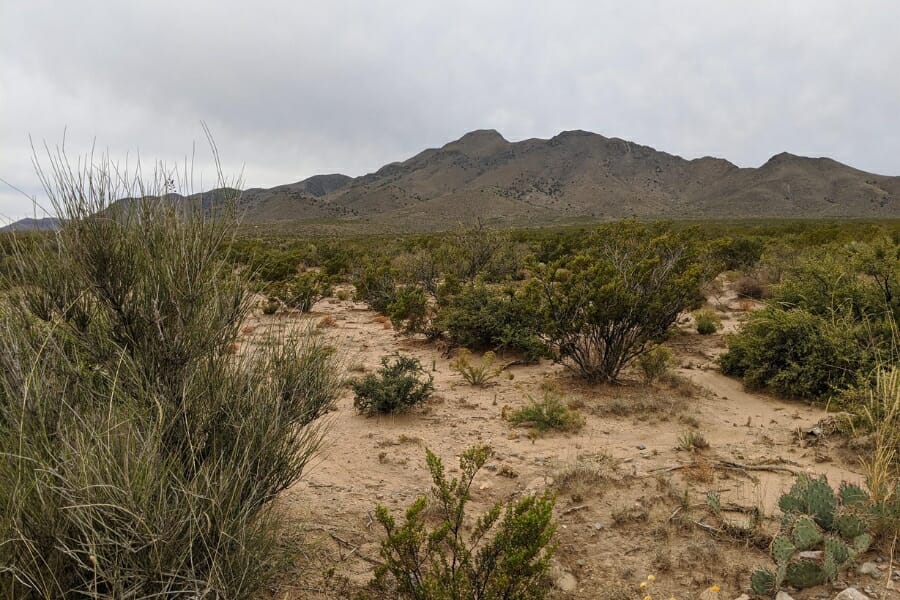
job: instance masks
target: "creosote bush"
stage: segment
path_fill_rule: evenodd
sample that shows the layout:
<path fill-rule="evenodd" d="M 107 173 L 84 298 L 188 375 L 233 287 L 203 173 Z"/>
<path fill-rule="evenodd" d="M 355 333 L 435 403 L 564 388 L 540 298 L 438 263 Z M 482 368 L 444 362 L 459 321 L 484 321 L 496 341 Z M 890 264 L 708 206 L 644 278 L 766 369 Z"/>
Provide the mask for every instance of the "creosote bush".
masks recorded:
<path fill-rule="evenodd" d="M 426 457 L 433 484 L 431 496 L 421 496 L 406 510 L 403 522 L 398 523 L 384 506 L 378 505 L 375 514 L 386 535 L 381 547 L 382 565 L 377 568 L 367 595 L 381 598 L 468 600 L 537 600 L 545 597 L 550 588 L 547 573 L 553 549 L 551 544 L 555 526 L 551 520 L 555 497 L 549 492 L 536 496 L 527 496 L 504 505 L 498 502 L 477 519 L 467 518 L 466 510 L 471 494 L 470 490 L 476 474 L 488 461 L 492 452 L 488 446 L 476 446 L 465 451 L 460 458 L 460 477 L 448 481 L 441 460 L 428 449 Z"/>
<path fill-rule="evenodd" d="M 603 227 L 596 231 L 583 251 L 546 264 L 533 264 L 534 278 L 529 284 L 530 295 L 541 317 L 539 331 L 558 358 L 590 382 L 615 382 L 624 366 L 664 338 L 680 313 L 694 304 L 702 287 L 715 273 L 716 269 L 706 247 L 698 242 L 695 233 L 689 230 L 675 231 L 662 224 L 646 225 L 635 222 L 627 222 Z"/>
<path fill-rule="evenodd" d="M 153 200 L 167 185 L 120 187 L 125 175 L 95 158 L 78 171 L 57 153 L 41 177 L 64 224 L 60 232 L 42 237 L 38 245 L 13 249 L 0 308 L 0 588 L 12 598 L 255 598 L 271 579 L 276 563 L 278 519 L 270 504 L 278 493 L 298 480 L 323 439 L 320 417 L 330 409 L 341 384 L 334 352 L 306 334 L 286 344 L 275 339 L 255 350 L 232 354 L 244 318 L 250 309 L 248 284 L 220 257 L 226 255 L 236 223 L 224 208 L 209 216 L 198 207 Z M 140 202 L 109 204 L 119 197 L 144 198 Z"/>
<path fill-rule="evenodd" d="M 359 412 L 366 415 L 381 414 L 394 414 L 403 412 L 414 406 L 425 402 L 430 396 L 433 390 L 433 378 L 429 375 L 426 379 L 424 370 L 417 358 L 396 353 L 390 356 L 384 356 L 381 360 L 381 367 L 376 374 L 369 374 L 352 382 L 352 388 L 355 394 L 354 405 Z"/>

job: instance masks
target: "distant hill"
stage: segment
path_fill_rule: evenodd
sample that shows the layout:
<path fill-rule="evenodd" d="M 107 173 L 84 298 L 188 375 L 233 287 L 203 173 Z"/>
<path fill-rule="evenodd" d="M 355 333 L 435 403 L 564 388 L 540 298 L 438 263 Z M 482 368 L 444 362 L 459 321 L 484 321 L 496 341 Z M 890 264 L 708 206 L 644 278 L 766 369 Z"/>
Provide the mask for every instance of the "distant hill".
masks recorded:
<path fill-rule="evenodd" d="M 544 224 L 581 218 L 614 219 L 629 217 L 680 219 L 808 218 L 900 218 L 900 178 L 863 172 L 828 158 L 808 158 L 780 152 L 758 168 L 740 168 L 724 159 L 709 157 L 690 160 L 629 141 L 583 131 L 565 131 L 551 138 L 509 142 L 495 130 L 477 130 L 441 147 L 425 150 L 402 162 L 389 163 L 373 173 L 354 178 L 339 174 L 317 175 L 301 181 L 267 189 L 255 188 L 242 191 L 240 206 L 245 222 L 308 221 L 357 222 L 408 230 L 440 229 L 479 219 L 500 224 Z M 229 190 L 216 190 L 189 197 L 208 207 L 221 203 Z"/>
<path fill-rule="evenodd" d="M 0 233 L 5 232 L 32 231 L 49 231 L 58 229 L 60 225 L 60 221 L 55 218 L 42 218 L 38 219 L 30 218 L 25 218 L 0 228 Z"/>

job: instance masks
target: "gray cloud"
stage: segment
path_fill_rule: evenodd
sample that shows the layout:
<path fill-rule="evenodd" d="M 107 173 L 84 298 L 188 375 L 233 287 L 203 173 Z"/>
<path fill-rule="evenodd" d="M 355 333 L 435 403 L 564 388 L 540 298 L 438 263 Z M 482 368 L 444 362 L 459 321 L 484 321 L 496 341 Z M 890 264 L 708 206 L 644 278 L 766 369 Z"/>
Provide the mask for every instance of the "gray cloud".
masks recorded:
<path fill-rule="evenodd" d="M 71 153 L 83 152 L 94 139 L 117 158 L 138 151 L 146 158 L 178 159 L 203 139 L 199 121 L 205 120 L 214 133 L 229 172 L 244 169 L 246 186 L 272 186 L 324 171 L 359 175 L 477 128 L 497 128 L 509 139 L 548 137 L 564 129 L 586 129 L 643 143 L 688 157 L 716 155 L 753 167 L 779 151 L 832 157 L 862 169 L 900 175 L 900 36 L 900 2 L 817 0 L 584 2 L 470 1 L 451 2 L 373 1 L 93 1 L 5 0 L 0 11 L 0 175 L 31 193 L 39 193 L 31 167 L 27 135 L 57 143 L 65 127 Z M 15 217 L 31 212 L 27 200 L 2 188 L 0 213 Z M 198 165 L 213 176 L 203 153 Z"/>

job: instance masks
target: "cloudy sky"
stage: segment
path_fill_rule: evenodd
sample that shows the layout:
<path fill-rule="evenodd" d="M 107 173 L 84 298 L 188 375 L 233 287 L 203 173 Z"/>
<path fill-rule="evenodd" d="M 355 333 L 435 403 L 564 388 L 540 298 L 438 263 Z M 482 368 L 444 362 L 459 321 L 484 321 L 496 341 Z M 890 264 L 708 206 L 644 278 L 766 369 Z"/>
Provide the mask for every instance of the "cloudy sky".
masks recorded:
<path fill-rule="evenodd" d="M 552 136 L 562 130 L 583 129 L 635 141 L 690 158 L 708 155 L 723 156 L 742 166 L 757 166 L 783 149 L 801 155 L 828 156 L 865 170 L 900 176 L 900 3 L 895 0 L 739 0 L 547 1 L 508 0 L 438 1 L 249 0 L 101 1 L 1 0 L 0 15 L 0 177 L 41 200 L 27 138 L 59 144 L 65 131 L 69 155 L 86 151 L 92 142 L 118 159 L 138 153 L 144 159 L 182 160 L 195 142 L 204 149 L 201 120 L 210 125 L 228 173 L 243 171 L 245 187 L 270 186 L 329 171 L 358 175 L 451 140 L 474 128 L 495 128 L 511 140 Z M 17 219 L 32 212 L 30 201 L 0 183 L 0 214 Z M 198 152 L 197 167 L 213 179 L 206 152 Z"/>

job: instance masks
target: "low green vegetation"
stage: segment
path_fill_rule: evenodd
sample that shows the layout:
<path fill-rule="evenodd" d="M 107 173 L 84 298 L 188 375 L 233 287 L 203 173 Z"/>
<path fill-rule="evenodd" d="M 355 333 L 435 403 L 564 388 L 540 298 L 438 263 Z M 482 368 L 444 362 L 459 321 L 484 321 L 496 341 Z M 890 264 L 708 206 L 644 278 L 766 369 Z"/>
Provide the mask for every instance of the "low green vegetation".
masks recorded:
<path fill-rule="evenodd" d="M 426 401 L 433 391 L 433 379 L 429 374 L 427 377 L 419 361 L 415 358 L 397 353 L 391 356 L 386 356 L 381 359 L 381 367 L 376 374 L 369 374 L 350 383 L 355 395 L 354 406 L 359 412 L 366 415 L 383 414 L 395 414 L 403 412 Z"/>
<path fill-rule="evenodd" d="M 558 394 L 548 392 L 539 400 L 532 400 L 524 406 L 509 413 L 507 417 L 512 425 L 529 427 L 540 433 L 552 430 L 566 432 L 572 432 L 581 429 L 584 423 L 583 418 L 575 411 L 566 406 Z"/>
<path fill-rule="evenodd" d="M 551 517 L 555 499 L 550 491 L 538 496 L 528 495 L 507 504 L 495 503 L 480 517 L 473 519 L 466 514 L 474 478 L 493 453 L 487 446 L 477 446 L 464 451 L 459 461 L 460 477 L 448 481 L 441 459 L 426 449 L 426 458 L 433 485 L 431 495 L 419 497 L 405 512 L 403 521 L 398 523 L 385 506 L 378 505 L 374 515 L 386 534 L 381 546 L 382 565 L 376 568 L 374 580 L 369 587 L 368 596 L 374 598 L 473 600 L 536 600 L 546 597 L 550 588 L 548 572 L 553 551 L 552 539 L 555 527 Z"/>

